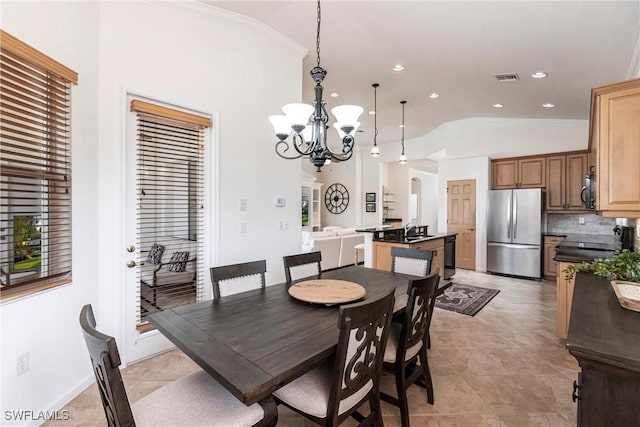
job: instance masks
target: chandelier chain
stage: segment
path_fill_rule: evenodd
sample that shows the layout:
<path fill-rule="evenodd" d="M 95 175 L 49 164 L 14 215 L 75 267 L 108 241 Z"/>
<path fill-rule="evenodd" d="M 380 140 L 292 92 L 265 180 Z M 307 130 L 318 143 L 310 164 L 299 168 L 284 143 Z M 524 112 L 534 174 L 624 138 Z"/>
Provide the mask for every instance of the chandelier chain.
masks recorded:
<path fill-rule="evenodd" d="M 318 0 L 317 3 L 317 36 L 316 40 L 317 62 L 317 66 L 320 67 L 320 31 L 321 17 L 321 13 L 320 0 Z"/>

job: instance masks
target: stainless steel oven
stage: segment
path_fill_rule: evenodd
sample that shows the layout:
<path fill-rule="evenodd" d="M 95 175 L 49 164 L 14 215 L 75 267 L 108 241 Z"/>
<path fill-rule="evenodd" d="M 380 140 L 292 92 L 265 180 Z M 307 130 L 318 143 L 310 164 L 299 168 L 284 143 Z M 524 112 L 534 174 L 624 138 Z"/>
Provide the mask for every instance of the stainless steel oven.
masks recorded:
<path fill-rule="evenodd" d="M 583 203 L 585 208 L 590 209 L 595 209 L 596 199 L 596 188 L 595 175 L 593 166 L 592 166 L 589 173 L 585 177 L 585 184 L 582 189 L 581 194 L 581 199 Z"/>

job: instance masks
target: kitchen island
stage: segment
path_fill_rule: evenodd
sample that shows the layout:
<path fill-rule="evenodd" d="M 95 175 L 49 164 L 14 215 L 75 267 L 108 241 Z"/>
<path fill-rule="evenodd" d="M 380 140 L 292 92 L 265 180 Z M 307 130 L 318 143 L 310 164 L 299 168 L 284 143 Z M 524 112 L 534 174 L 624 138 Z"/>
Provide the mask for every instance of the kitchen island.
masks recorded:
<path fill-rule="evenodd" d="M 388 271 L 391 271 L 391 247 L 397 247 L 430 250 L 434 251 L 432 271 L 439 267 L 441 276 L 445 277 L 445 272 L 448 272 L 447 278 L 453 275 L 455 270 L 455 237 L 458 233 L 441 233 L 427 234 L 428 226 L 419 226 L 408 231 L 403 227 L 377 227 L 356 229 L 356 231 L 365 233 L 365 266 Z M 448 244 L 449 252 L 445 253 L 445 244 Z M 447 263 L 444 258 L 448 258 Z"/>

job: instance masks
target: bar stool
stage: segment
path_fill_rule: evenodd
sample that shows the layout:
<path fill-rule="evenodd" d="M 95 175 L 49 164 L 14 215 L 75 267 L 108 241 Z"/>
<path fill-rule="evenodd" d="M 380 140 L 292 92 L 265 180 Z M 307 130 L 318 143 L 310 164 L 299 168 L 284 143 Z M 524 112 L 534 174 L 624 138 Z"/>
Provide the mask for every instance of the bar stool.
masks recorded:
<path fill-rule="evenodd" d="M 365 244 L 363 243 L 359 244 L 354 246 L 355 256 L 355 265 L 357 266 L 359 263 L 359 254 L 362 254 L 363 262 L 364 264 L 364 252 Z"/>

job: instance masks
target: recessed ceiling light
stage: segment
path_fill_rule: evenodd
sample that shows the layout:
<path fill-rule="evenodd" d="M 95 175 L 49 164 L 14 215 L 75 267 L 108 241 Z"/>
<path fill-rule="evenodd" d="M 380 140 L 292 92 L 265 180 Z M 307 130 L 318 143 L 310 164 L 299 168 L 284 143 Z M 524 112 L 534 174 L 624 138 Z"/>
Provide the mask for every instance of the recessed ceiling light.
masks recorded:
<path fill-rule="evenodd" d="M 497 108 L 503 108 L 504 105 L 499 103 L 496 103 L 492 105 L 494 106 L 492 107 Z"/>
<path fill-rule="evenodd" d="M 545 72 L 536 72 L 531 75 L 534 78 L 539 79 L 547 77 L 549 75 Z"/>
<path fill-rule="evenodd" d="M 336 92 L 334 92 L 330 94 L 330 97 L 335 98 L 339 96 L 340 95 Z"/>
<path fill-rule="evenodd" d="M 373 110 L 372 110 L 370 111 L 369 112 L 370 115 L 374 115 L 377 113 Z"/>
<path fill-rule="evenodd" d="M 404 70 L 405 67 L 401 64 L 396 64 L 395 66 L 394 64 L 393 70 L 396 71 L 400 71 Z"/>
<path fill-rule="evenodd" d="M 434 92 L 435 93 L 432 93 L 428 96 L 432 99 L 438 98 L 440 96 L 439 94 Z"/>
<path fill-rule="evenodd" d="M 551 108 L 555 107 L 555 105 L 551 103 L 546 103 L 541 105 L 545 108 Z"/>

